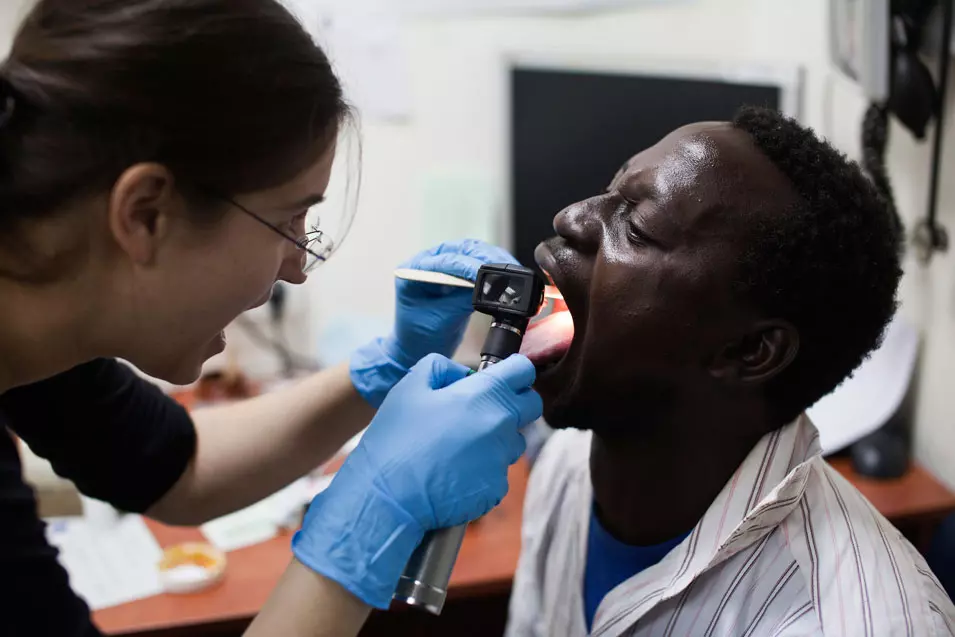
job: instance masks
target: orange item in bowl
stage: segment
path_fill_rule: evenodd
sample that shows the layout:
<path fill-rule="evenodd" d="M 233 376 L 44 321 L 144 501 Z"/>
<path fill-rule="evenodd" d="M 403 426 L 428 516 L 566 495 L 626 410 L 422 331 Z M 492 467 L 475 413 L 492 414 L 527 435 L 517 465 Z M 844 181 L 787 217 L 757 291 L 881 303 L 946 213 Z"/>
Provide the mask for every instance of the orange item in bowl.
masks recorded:
<path fill-rule="evenodd" d="M 207 588 L 219 582 L 223 577 L 226 565 L 226 557 L 223 552 L 208 544 L 200 543 L 185 543 L 166 548 L 158 565 L 160 577 L 166 592 L 179 594 L 196 592 Z"/>

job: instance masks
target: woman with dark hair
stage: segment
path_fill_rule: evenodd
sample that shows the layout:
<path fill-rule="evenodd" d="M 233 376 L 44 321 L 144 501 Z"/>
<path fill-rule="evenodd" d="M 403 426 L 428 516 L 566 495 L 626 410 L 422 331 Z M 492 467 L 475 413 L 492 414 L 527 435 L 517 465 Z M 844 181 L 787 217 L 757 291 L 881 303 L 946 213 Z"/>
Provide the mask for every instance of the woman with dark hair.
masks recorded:
<path fill-rule="evenodd" d="M 506 469 L 525 449 L 519 428 L 541 415 L 531 363 L 518 355 L 476 376 L 447 358 L 460 341 L 471 309 L 468 293 L 398 284 L 394 331 L 356 351 L 349 364 L 320 372 L 298 385 L 242 404 L 189 414 L 115 358 L 127 360 L 151 375 L 179 384 L 194 381 L 205 359 L 223 349 L 222 330 L 242 312 L 265 302 L 275 281 L 302 283 L 308 270 L 327 259 L 343 237 L 317 221 L 335 157 L 339 133 L 351 115 L 329 61 L 303 28 L 276 0 L 39 0 L 22 24 L 0 74 L 0 422 L 91 497 L 174 524 L 195 524 L 251 504 L 318 466 L 359 430 L 369 427 L 331 486 L 314 500 L 293 545 L 294 561 L 250 632 L 271 635 L 356 635 L 371 607 L 386 608 L 400 573 L 425 532 L 478 518 L 499 502 L 507 490 Z M 0 635 L 97 635 L 86 606 L 73 592 L 37 517 L 35 497 L 22 480 L 16 440 L 3 433 L 0 444 Z M 482 263 L 512 261 L 509 254 L 480 242 L 466 241 L 421 253 L 408 265 L 473 278 Z"/>

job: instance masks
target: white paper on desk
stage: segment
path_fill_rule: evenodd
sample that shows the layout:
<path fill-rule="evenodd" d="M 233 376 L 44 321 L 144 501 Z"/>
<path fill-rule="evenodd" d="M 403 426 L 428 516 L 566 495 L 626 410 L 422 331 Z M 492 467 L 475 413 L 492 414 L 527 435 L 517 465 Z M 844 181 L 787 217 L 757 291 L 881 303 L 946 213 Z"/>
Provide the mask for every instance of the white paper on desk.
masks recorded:
<path fill-rule="evenodd" d="M 71 587 L 94 611 L 163 593 L 157 567 L 162 555 L 161 549 L 139 515 L 124 515 L 114 522 L 106 524 L 79 517 L 47 519 L 47 536 L 50 543 L 59 549 L 59 560 L 69 574 Z"/>

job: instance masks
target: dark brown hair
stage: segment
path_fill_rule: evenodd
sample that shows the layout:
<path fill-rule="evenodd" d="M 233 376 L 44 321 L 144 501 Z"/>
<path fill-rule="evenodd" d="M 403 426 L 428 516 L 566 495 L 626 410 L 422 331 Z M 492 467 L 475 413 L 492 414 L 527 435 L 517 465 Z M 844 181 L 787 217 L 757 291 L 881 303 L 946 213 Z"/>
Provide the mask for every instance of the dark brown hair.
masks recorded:
<path fill-rule="evenodd" d="M 40 0 L 19 28 L 8 59 L 0 69 L 0 99 L 11 95 L 9 118 L 0 127 L 0 233 L 12 222 L 46 215 L 72 196 L 109 187 L 127 167 L 151 160 L 168 166 L 180 181 L 230 195 L 276 186 L 293 177 L 322 153 L 349 112 L 339 83 L 324 53 L 302 26 L 277 0 Z"/>

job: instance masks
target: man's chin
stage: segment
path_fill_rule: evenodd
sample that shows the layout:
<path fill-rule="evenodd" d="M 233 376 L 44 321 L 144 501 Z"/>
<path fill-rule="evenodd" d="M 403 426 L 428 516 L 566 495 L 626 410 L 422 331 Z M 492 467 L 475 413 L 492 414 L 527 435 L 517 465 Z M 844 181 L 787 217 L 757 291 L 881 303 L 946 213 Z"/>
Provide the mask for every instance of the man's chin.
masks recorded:
<path fill-rule="evenodd" d="M 543 420 L 554 430 L 573 429 L 591 431 L 597 436 L 609 439 L 629 440 L 644 434 L 633 417 L 621 413 L 617 410 L 607 411 L 607 404 L 601 402 L 596 405 L 577 396 L 571 391 L 551 400 L 542 395 L 544 401 Z"/>
<path fill-rule="evenodd" d="M 564 396 L 552 399 L 542 395 L 544 404 L 543 419 L 552 429 L 590 429 L 592 424 L 591 420 L 585 416 L 587 410 L 575 405 Z"/>
<path fill-rule="evenodd" d="M 574 428 L 579 429 L 587 428 L 586 423 L 581 416 L 586 411 L 579 406 L 572 376 L 564 366 L 560 365 L 549 370 L 538 367 L 538 376 L 533 388 L 541 396 L 543 403 L 543 417 L 549 426 L 556 429 Z"/>

